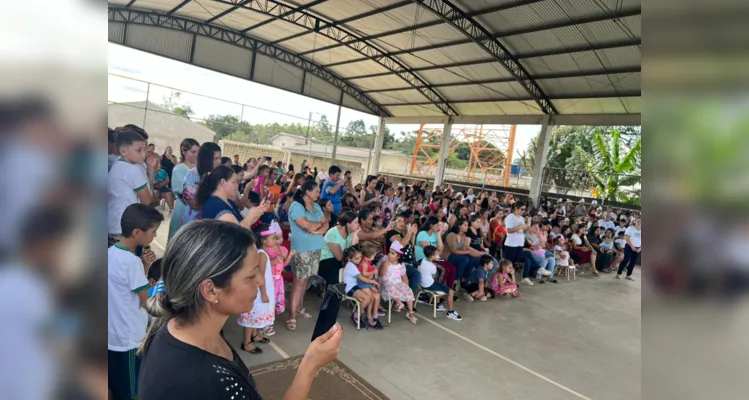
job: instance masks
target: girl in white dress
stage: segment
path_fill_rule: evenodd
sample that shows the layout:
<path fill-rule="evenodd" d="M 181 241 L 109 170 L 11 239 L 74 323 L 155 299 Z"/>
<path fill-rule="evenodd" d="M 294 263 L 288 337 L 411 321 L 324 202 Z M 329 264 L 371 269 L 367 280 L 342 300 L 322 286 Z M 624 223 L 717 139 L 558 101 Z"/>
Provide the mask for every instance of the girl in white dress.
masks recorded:
<path fill-rule="evenodd" d="M 259 264 L 259 272 L 265 277 L 265 284 L 259 288 L 260 293 L 255 299 L 253 308 L 250 312 L 241 314 L 238 319 L 238 324 L 244 327 L 244 340 L 240 348 L 252 354 L 261 354 L 263 350 L 253 343 L 269 343 L 269 339 L 260 334 L 260 329 L 273 325 L 275 317 L 275 297 L 273 280 L 271 268 L 270 258 L 265 250 L 276 246 L 277 237 L 274 231 L 270 230 L 268 225 L 264 224 L 257 227 L 255 231 L 256 235 L 260 238 L 259 242 L 261 249 L 258 250 Z"/>

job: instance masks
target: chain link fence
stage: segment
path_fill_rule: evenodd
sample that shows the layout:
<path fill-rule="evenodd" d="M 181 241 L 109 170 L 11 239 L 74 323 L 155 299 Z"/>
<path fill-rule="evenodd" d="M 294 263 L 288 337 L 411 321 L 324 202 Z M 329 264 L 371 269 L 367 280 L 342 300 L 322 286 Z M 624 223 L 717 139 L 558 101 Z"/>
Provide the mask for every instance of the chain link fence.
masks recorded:
<path fill-rule="evenodd" d="M 616 195 L 616 201 L 623 202 L 627 199 L 639 201 L 641 193 L 641 177 L 635 175 L 619 174 L 601 171 L 576 170 L 547 167 L 543 169 L 542 186 L 542 192 L 581 197 L 602 199 L 604 188 L 596 183 L 597 180 L 606 184 L 611 180 L 614 184 Z"/>

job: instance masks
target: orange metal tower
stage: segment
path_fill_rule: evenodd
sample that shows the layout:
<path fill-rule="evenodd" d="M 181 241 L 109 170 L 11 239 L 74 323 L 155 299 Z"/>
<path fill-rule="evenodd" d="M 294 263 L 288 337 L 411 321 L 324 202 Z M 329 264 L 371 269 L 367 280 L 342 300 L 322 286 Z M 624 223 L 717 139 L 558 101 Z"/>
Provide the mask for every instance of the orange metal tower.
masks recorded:
<path fill-rule="evenodd" d="M 458 166 L 448 165 L 446 169 L 455 170 L 454 175 L 463 176 L 466 182 L 482 182 L 490 185 L 505 186 L 509 184 L 516 129 L 516 125 L 495 125 L 488 129 L 481 125 L 476 126 L 464 126 L 454 131 L 449 147 L 449 154 L 453 153 L 467 145 L 469 152 L 466 166 Z M 441 137 L 442 133 L 441 129 L 428 129 L 422 124 L 419 129 L 408 175 L 426 177 L 437 163 L 439 156 L 439 140 L 433 140 Z"/>

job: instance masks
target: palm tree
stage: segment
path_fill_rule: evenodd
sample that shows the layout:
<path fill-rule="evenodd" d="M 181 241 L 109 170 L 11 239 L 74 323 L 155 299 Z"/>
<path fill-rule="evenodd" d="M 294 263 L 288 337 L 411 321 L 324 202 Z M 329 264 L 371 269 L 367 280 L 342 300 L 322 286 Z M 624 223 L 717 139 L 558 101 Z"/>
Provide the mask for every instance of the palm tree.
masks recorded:
<path fill-rule="evenodd" d="M 641 180 L 640 174 L 634 175 L 630 173 L 637 172 L 636 165 L 641 153 L 641 138 L 638 138 L 629 150 L 623 149 L 620 142 L 621 135 L 619 130 L 613 129 L 606 135 L 601 133 L 600 129 L 594 130 L 592 156 L 577 145 L 575 149 L 584 161 L 588 172 L 595 187 L 595 191 L 602 200 L 625 202 L 638 201 L 639 199 L 630 199 L 623 189 L 628 189 L 632 193 L 632 186 L 639 184 Z M 626 151 L 625 156 L 619 157 L 622 150 Z"/>

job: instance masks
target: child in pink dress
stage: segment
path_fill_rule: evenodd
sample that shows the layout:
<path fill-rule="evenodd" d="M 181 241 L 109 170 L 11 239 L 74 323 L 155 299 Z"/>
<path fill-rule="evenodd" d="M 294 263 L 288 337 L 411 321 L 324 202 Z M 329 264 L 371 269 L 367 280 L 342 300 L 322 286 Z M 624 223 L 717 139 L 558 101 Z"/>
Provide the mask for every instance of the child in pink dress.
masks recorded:
<path fill-rule="evenodd" d="M 413 310 L 414 294 L 410 288 L 408 282 L 405 265 L 401 261 L 401 257 L 403 253 L 402 247 L 400 242 L 394 241 L 391 246 L 388 253 L 388 259 L 383 264 L 381 268 L 383 272 L 381 281 L 382 287 L 382 298 L 387 301 L 392 300 L 395 304 L 393 310 L 397 312 L 401 311 L 406 307 L 403 302 L 405 301 L 407 305 L 407 310 L 406 317 L 414 324 L 418 323 Z"/>
<path fill-rule="evenodd" d="M 520 296 L 515 279 L 513 266 L 510 260 L 502 259 L 499 264 L 499 271 L 495 273 L 491 280 L 490 285 L 491 290 L 494 292 L 496 296 L 500 296 L 504 295 L 510 297 L 516 297 Z"/>
<path fill-rule="evenodd" d="M 285 266 L 289 264 L 292 258 L 296 253 L 292 250 L 290 253 L 287 248 L 281 245 L 283 239 L 282 235 L 282 231 L 278 223 L 273 221 L 269 229 L 277 235 L 276 246 L 266 250 L 269 256 L 272 267 L 272 271 L 274 290 L 276 297 L 275 312 L 277 316 L 285 311 L 285 306 L 284 283 L 282 275 Z"/>

